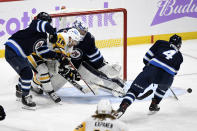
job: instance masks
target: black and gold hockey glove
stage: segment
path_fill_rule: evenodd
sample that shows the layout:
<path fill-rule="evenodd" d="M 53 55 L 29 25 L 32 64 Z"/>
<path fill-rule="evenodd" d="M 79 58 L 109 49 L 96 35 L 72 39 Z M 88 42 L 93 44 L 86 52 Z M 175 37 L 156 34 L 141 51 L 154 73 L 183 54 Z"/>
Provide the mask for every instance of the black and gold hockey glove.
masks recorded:
<path fill-rule="evenodd" d="M 73 69 L 69 66 L 63 66 L 65 67 L 61 66 L 60 66 L 59 70 L 59 74 L 63 76 L 66 80 L 71 81 L 79 81 L 81 79 L 80 75 L 77 71 Z"/>

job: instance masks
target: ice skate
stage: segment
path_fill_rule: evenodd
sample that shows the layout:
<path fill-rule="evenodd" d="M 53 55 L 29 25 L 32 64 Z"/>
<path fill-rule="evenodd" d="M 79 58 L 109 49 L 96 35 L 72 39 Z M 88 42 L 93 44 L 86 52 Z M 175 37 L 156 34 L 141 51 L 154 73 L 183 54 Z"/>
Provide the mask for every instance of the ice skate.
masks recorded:
<path fill-rule="evenodd" d="M 20 86 L 18 85 L 16 85 L 16 94 L 15 92 L 16 96 L 16 100 L 18 101 L 21 101 L 22 95 L 22 91 Z"/>
<path fill-rule="evenodd" d="M 32 91 L 37 94 L 40 95 L 44 94 L 43 93 L 43 89 L 39 88 L 40 87 L 35 87 L 31 86 L 31 91 Z"/>
<path fill-rule="evenodd" d="M 129 104 L 125 102 L 126 103 L 122 103 L 117 111 L 114 112 L 113 115 L 115 117 L 118 119 L 124 114 L 129 105 Z"/>
<path fill-rule="evenodd" d="M 22 101 L 23 107 L 22 108 L 30 110 L 35 110 L 36 108 L 36 103 L 32 101 L 32 95 L 28 95 L 26 96 L 22 96 Z"/>
<path fill-rule="evenodd" d="M 5 119 L 6 115 L 5 111 L 4 110 L 3 106 L 0 105 L 0 121 Z"/>
<path fill-rule="evenodd" d="M 56 103 L 60 103 L 61 102 L 61 98 L 58 96 L 57 95 L 54 91 L 55 90 L 45 93 L 48 94 L 52 100 Z"/>
<path fill-rule="evenodd" d="M 151 104 L 149 108 L 149 113 L 147 114 L 151 115 L 157 113 L 160 109 L 160 108 L 157 103 L 157 100 L 153 98 Z"/>

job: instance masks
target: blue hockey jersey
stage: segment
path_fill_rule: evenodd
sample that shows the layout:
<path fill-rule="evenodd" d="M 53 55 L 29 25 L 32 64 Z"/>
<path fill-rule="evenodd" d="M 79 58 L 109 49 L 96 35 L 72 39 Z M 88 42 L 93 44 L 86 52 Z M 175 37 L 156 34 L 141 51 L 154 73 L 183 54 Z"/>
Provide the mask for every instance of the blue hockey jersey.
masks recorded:
<path fill-rule="evenodd" d="M 82 59 L 78 59 L 75 57 L 73 57 L 72 61 L 74 65 L 76 65 L 77 68 L 81 63 L 80 60 L 82 61 L 86 61 L 87 62 L 96 69 L 100 68 L 104 61 L 104 59 L 98 48 L 96 47 L 95 43 L 95 39 L 93 35 L 89 32 L 88 31 L 83 39 L 83 41 L 80 41 L 80 43 L 74 47 L 73 51 L 77 51 L 80 52 L 81 56 L 77 57 Z"/>
<path fill-rule="evenodd" d="M 143 60 L 145 64 L 149 63 L 150 64 L 160 68 L 164 70 L 170 74 L 175 76 L 180 68 L 181 63 L 183 62 L 183 58 L 181 52 L 175 48 L 167 41 L 162 40 L 158 40 L 147 52 L 144 57 Z"/>
<path fill-rule="evenodd" d="M 51 34 L 55 34 L 56 32 L 54 28 L 46 21 L 44 21 L 36 19 L 37 20 L 33 20 L 29 26 L 29 27 L 23 30 L 21 30 L 13 34 L 8 40 L 5 44 L 12 48 L 18 55 L 23 57 L 26 58 L 26 56 L 30 55 L 34 50 L 35 43 L 36 43 L 41 39 L 47 39 L 47 33 Z"/>
<path fill-rule="evenodd" d="M 71 60 L 73 64 L 74 64 L 77 69 L 83 61 L 85 61 L 90 64 L 90 65 L 96 69 L 97 69 L 103 66 L 104 59 L 98 48 L 96 47 L 95 43 L 95 39 L 93 35 L 89 32 L 87 32 L 83 39 L 80 41 L 78 45 L 74 46 L 73 51 L 73 53 L 71 55 Z M 66 30 L 68 30 L 71 28 L 64 28 L 66 29 L 62 29 L 57 32 L 62 32 Z"/>

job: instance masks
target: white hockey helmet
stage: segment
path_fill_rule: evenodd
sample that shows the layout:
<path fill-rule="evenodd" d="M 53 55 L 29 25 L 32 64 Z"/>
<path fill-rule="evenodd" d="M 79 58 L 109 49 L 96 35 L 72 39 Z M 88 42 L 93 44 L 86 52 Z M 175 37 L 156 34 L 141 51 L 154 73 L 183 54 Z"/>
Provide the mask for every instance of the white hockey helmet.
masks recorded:
<path fill-rule="evenodd" d="M 80 41 L 81 40 L 81 36 L 78 30 L 74 28 L 72 28 L 68 30 L 67 33 L 68 37 L 71 37 L 73 39 L 71 40 Z"/>
<path fill-rule="evenodd" d="M 88 31 L 88 27 L 87 26 L 83 21 L 79 20 L 75 20 L 73 24 L 73 27 L 79 30 L 81 30 L 87 32 Z"/>
<path fill-rule="evenodd" d="M 100 101 L 97 106 L 97 110 L 98 114 L 111 114 L 112 112 L 112 107 L 110 101 L 107 99 L 104 99 L 100 100 Z"/>

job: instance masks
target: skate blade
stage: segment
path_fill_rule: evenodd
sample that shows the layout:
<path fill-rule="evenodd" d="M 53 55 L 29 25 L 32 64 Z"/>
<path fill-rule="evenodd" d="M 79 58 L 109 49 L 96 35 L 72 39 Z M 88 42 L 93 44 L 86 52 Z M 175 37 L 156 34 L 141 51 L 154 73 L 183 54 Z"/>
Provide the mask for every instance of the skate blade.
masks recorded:
<path fill-rule="evenodd" d="M 31 110 L 35 111 L 36 109 L 36 107 L 31 107 L 24 105 L 23 104 L 22 109 Z"/>
<path fill-rule="evenodd" d="M 21 102 L 22 98 L 18 98 L 17 96 L 16 101 Z"/>
<path fill-rule="evenodd" d="M 157 113 L 159 111 L 150 111 L 149 110 L 148 115 L 153 115 Z"/>
<path fill-rule="evenodd" d="M 55 104 L 59 105 L 63 105 L 63 102 L 61 101 L 59 102 L 55 102 Z"/>
<path fill-rule="evenodd" d="M 45 93 L 42 91 L 43 92 L 39 91 L 32 90 L 30 91 L 36 95 L 43 95 Z"/>

